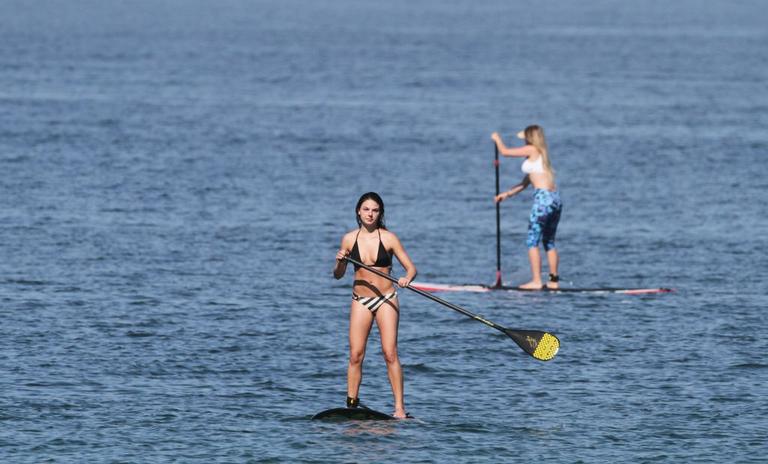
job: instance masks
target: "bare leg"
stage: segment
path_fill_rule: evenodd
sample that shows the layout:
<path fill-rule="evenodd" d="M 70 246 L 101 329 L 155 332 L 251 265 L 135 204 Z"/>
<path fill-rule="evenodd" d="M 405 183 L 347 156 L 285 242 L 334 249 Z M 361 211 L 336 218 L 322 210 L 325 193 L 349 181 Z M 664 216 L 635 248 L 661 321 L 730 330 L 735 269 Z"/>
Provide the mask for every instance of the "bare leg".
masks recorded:
<path fill-rule="evenodd" d="M 555 275 L 559 275 L 558 269 L 559 263 L 559 256 L 557 252 L 556 248 L 552 248 L 547 251 L 547 258 L 549 266 L 549 272 Z M 546 283 L 548 288 L 559 288 L 559 282 L 551 282 Z"/>
<path fill-rule="evenodd" d="M 401 418 L 406 418 L 404 403 L 404 382 L 402 370 L 397 350 L 397 342 L 399 318 L 399 312 L 396 300 L 385 304 L 376 312 L 376 322 L 378 326 L 381 338 L 382 349 L 387 367 L 387 371 L 394 398 L 395 406 L 394 417 Z"/>
<path fill-rule="evenodd" d="M 528 289 L 541 289 L 543 285 L 541 278 L 541 257 L 538 247 L 532 247 L 528 249 L 530 265 L 532 276 L 532 280 L 525 284 L 519 286 L 519 288 Z"/>
<path fill-rule="evenodd" d="M 347 395 L 352 398 L 358 398 L 362 375 L 362 366 L 365 354 L 367 341 L 373 322 L 373 314 L 358 302 L 353 300 L 350 312 L 349 345 L 350 351 L 348 369 L 348 388 Z"/>

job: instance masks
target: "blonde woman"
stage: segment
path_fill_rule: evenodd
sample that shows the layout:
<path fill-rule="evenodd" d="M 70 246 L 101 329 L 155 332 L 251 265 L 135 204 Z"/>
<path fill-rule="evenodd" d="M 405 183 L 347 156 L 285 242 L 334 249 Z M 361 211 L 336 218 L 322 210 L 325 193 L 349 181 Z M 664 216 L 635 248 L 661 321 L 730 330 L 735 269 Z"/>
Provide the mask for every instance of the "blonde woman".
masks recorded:
<path fill-rule="evenodd" d="M 531 281 L 518 287 L 522 289 L 539 290 L 544 287 L 541 277 L 541 257 L 538 246 L 541 242 L 547 255 L 550 273 L 546 287 L 554 289 L 559 287 L 559 277 L 558 270 L 559 258 L 555 245 L 555 236 L 562 209 L 562 203 L 555 182 L 555 175 L 550 162 L 545 136 L 542 128 L 536 125 L 530 125 L 516 135 L 526 143 L 521 147 L 507 147 L 498 133 L 494 132 L 491 136 L 502 156 L 526 158 L 521 168 L 525 175 L 520 183 L 494 197 L 495 202 L 499 203 L 519 193 L 532 183 L 534 189 L 533 204 L 529 219 L 527 242 L 532 277 Z"/>

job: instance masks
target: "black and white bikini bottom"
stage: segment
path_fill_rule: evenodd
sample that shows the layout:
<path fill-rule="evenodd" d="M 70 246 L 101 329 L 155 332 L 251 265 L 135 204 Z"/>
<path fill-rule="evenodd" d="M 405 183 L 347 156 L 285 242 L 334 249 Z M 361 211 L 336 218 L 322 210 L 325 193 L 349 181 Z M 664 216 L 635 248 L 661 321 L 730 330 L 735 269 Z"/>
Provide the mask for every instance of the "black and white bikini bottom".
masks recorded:
<path fill-rule="evenodd" d="M 354 293 L 353 292 L 352 299 L 361 303 L 365 307 L 375 314 L 378 309 L 385 303 L 394 299 L 397 297 L 397 292 L 396 290 L 392 292 L 384 295 L 368 297 L 369 296 L 360 296 Z"/>

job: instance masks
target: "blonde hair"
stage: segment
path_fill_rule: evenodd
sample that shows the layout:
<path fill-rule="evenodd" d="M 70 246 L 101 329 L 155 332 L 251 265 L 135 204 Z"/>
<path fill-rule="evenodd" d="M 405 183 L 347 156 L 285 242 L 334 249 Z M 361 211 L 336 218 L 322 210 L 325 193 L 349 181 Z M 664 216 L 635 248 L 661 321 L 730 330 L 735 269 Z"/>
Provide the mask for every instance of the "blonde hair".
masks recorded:
<path fill-rule="evenodd" d="M 546 140 L 543 129 L 537 125 L 530 125 L 524 129 L 524 136 L 526 144 L 532 145 L 537 148 L 543 158 L 543 165 L 546 171 L 548 171 L 554 179 L 555 172 L 551 165 Z"/>

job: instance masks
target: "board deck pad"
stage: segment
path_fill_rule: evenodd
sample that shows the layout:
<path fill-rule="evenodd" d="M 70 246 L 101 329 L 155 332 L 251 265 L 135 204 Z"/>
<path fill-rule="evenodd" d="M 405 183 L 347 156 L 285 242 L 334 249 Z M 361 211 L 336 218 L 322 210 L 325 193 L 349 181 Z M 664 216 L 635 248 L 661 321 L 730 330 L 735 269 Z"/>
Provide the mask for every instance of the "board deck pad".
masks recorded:
<path fill-rule="evenodd" d="M 334 408 L 326 410 L 316 414 L 312 418 L 312 420 L 345 421 L 348 420 L 396 420 L 393 416 L 364 407 L 359 407 L 357 408 Z"/>
<path fill-rule="evenodd" d="M 522 289 L 518 287 L 510 286 L 492 286 L 480 284 L 473 284 L 457 285 L 433 283 L 421 282 L 412 282 L 410 285 L 415 288 L 423 291 L 432 292 L 438 292 L 442 291 L 451 292 L 485 292 L 500 291 L 534 293 L 586 293 L 599 294 L 603 293 L 626 294 L 646 294 L 669 293 L 675 291 L 670 288 L 622 288 L 616 287 L 594 288 L 581 288 L 565 287 L 557 289 L 552 289 L 544 288 L 540 290 Z"/>

